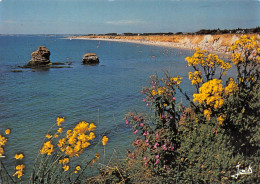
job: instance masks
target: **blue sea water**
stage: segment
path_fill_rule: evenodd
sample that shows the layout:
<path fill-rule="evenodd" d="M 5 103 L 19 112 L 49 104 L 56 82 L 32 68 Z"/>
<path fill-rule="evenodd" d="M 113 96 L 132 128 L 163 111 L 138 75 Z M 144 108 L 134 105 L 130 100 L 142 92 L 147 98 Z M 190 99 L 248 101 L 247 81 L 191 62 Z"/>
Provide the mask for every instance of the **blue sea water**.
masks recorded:
<path fill-rule="evenodd" d="M 141 101 L 144 96 L 140 93 L 142 86 L 146 86 L 150 75 L 157 74 L 163 77 L 163 71 L 169 71 L 174 75 L 180 75 L 184 77 L 183 82 L 184 90 L 191 94 L 194 89 L 189 85 L 188 76 L 188 69 L 184 60 L 185 56 L 192 55 L 192 51 L 130 43 L 101 41 L 99 47 L 97 48 L 98 41 L 92 40 L 74 40 L 66 39 L 61 35 L 0 35 L 0 133 L 3 134 L 5 129 L 10 128 L 12 133 L 8 136 L 8 143 L 5 149 L 6 155 L 8 159 L 3 160 L 8 164 L 14 166 L 15 162 L 13 158 L 14 154 L 18 152 L 24 153 L 25 157 L 24 162 L 28 165 L 32 165 L 45 135 L 49 129 L 55 122 L 57 116 L 65 116 L 67 121 L 63 124 L 68 128 L 72 128 L 78 122 L 82 120 L 90 122 L 98 123 L 98 110 L 100 113 L 100 127 L 96 130 L 97 138 L 104 133 L 109 137 L 109 143 L 107 146 L 107 154 L 112 153 L 114 148 L 118 148 L 124 153 L 127 148 L 131 147 L 131 142 L 133 139 L 133 134 L 131 128 L 127 127 L 124 122 L 124 117 L 126 113 L 133 110 L 144 111 L 150 109 Z M 23 72 L 12 72 L 17 66 L 21 66 L 27 63 L 31 58 L 30 54 L 42 45 L 46 46 L 51 52 L 50 60 L 53 62 L 72 62 L 71 68 L 52 68 L 48 70 L 44 70 L 34 71 L 30 69 L 23 69 Z M 86 66 L 81 64 L 82 55 L 87 52 L 92 52 L 97 53 L 100 59 L 100 64 L 95 66 Z M 176 99 L 180 101 L 181 97 Z"/>

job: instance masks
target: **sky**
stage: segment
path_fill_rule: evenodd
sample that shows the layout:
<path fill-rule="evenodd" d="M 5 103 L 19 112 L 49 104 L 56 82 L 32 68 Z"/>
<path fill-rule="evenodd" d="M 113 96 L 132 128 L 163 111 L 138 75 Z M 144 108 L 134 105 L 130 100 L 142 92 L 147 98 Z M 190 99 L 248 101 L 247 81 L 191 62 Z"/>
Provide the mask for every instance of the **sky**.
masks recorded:
<path fill-rule="evenodd" d="M 0 34 L 84 34 L 121 33 L 131 32 L 133 33 L 170 32 L 194 32 L 203 29 L 225 29 L 248 28 L 252 28 L 260 26 L 260 0 L 0 0 Z"/>

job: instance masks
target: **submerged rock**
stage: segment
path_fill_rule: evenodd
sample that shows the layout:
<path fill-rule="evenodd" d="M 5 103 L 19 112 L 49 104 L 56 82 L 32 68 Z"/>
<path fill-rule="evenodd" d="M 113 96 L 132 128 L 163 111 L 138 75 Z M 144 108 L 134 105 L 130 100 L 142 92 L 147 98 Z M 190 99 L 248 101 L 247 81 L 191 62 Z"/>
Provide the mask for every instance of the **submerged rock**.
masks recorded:
<path fill-rule="evenodd" d="M 31 54 L 32 58 L 31 59 L 27 65 L 27 67 L 32 67 L 45 66 L 50 64 L 51 63 L 49 59 L 51 53 L 50 52 L 45 46 L 39 46 L 39 48 Z"/>
<path fill-rule="evenodd" d="M 94 64 L 99 64 L 99 59 L 97 55 L 98 54 L 92 53 L 87 53 L 83 55 L 82 63 L 85 64 L 94 65 L 92 64 L 96 65 Z"/>

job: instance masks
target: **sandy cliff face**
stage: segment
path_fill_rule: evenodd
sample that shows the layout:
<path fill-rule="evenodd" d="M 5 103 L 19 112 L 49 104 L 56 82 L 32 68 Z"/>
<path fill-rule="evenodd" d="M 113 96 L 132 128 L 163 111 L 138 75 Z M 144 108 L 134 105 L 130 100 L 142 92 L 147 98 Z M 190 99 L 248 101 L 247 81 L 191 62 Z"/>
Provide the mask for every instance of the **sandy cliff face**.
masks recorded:
<path fill-rule="evenodd" d="M 223 53 L 230 54 L 227 49 L 243 34 L 223 34 L 219 35 L 158 35 L 142 36 L 144 35 L 136 36 L 84 36 L 84 38 L 104 39 L 108 40 L 111 39 L 115 40 L 138 41 L 139 43 L 144 42 L 154 43 L 158 45 L 170 46 L 175 47 L 189 49 L 194 49 L 197 47 L 199 47 L 206 50 L 210 52 Z M 249 34 L 249 36 L 254 36 L 252 35 L 258 36 L 260 36 L 256 34 Z"/>

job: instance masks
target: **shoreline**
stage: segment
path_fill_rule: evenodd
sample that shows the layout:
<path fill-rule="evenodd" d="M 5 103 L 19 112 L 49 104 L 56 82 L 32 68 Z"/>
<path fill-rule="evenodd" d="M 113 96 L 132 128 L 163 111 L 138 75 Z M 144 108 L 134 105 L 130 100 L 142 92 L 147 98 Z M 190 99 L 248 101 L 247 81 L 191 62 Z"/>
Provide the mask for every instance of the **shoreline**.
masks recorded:
<path fill-rule="evenodd" d="M 183 49 L 186 50 L 191 50 L 195 51 L 196 48 L 199 47 L 204 50 L 205 50 L 210 53 L 214 53 L 220 56 L 221 57 L 228 58 L 230 57 L 232 53 L 228 51 L 229 45 L 231 45 L 237 40 L 239 35 L 231 35 L 231 39 L 229 38 L 228 37 L 228 41 L 221 37 L 227 36 L 225 35 L 218 35 L 218 38 L 213 38 L 216 36 L 210 35 L 197 35 L 193 36 L 189 35 L 175 35 L 173 36 L 166 36 L 168 37 L 162 36 L 77 36 L 66 38 L 69 39 L 88 40 L 107 41 L 120 42 L 140 44 L 147 45 L 163 47 Z M 224 42 L 226 44 L 221 44 Z"/>
<path fill-rule="evenodd" d="M 210 53 L 213 53 L 225 58 L 230 58 L 232 53 L 228 49 L 237 39 L 244 34 L 226 34 L 212 35 L 208 35 L 159 35 L 137 36 L 122 36 L 124 35 L 111 36 L 105 35 L 101 36 L 97 35 L 91 36 L 75 36 L 69 37 L 66 39 L 94 40 L 103 41 L 107 41 L 122 42 L 139 44 L 155 46 L 182 49 L 187 50 L 191 50 L 195 51 L 196 48 L 199 47 L 203 50 L 205 50 Z M 250 36 L 260 36 L 257 34 L 247 34 Z"/>

